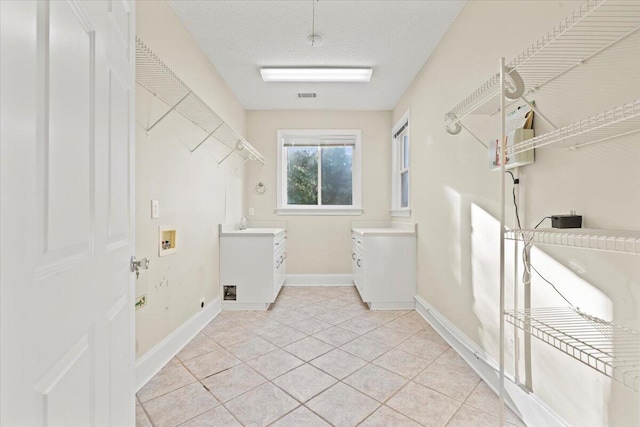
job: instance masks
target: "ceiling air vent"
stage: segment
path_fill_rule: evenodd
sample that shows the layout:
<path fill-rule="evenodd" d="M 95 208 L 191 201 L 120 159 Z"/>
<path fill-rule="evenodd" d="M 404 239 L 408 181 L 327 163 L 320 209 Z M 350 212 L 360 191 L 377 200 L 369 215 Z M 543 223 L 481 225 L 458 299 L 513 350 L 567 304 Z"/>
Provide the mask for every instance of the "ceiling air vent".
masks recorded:
<path fill-rule="evenodd" d="M 298 93 L 298 97 L 301 98 L 316 98 L 316 93 L 312 93 L 308 92 L 310 93 Z"/>

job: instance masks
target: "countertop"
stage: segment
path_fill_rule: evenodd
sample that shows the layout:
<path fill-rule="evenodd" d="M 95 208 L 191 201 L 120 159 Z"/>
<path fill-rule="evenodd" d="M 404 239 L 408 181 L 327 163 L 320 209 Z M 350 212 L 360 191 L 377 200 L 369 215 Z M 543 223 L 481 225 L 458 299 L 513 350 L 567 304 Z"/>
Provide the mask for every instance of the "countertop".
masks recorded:
<path fill-rule="evenodd" d="M 286 230 L 282 228 L 248 228 L 244 230 L 232 230 L 220 231 L 220 237 L 273 237 L 284 233 Z"/>
<path fill-rule="evenodd" d="M 352 228 L 352 232 L 356 233 L 363 236 L 369 235 L 376 236 L 384 236 L 407 235 L 409 236 L 417 234 L 415 229 L 391 228 Z"/>

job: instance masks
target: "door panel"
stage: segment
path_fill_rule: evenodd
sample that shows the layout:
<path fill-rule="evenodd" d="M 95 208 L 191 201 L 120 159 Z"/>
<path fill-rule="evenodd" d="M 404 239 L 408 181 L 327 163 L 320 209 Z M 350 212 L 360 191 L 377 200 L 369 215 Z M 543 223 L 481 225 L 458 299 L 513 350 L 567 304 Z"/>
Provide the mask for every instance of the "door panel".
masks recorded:
<path fill-rule="evenodd" d="M 38 405 L 37 410 L 38 418 L 44 420 L 44 425 L 48 427 L 78 427 L 91 425 L 93 418 L 93 404 L 92 397 L 93 393 L 92 380 L 92 354 L 90 340 L 88 335 L 84 335 L 45 375 L 41 381 L 36 385 L 36 389 Z"/>
<path fill-rule="evenodd" d="M 131 7 L 127 1 L 119 0 L 110 0 L 108 6 L 111 20 L 114 26 L 122 46 L 121 52 L 126 60 L 128 60 L 130 54 L 131 26 Z"/>
<path fill-rule="evenodd" d="M 110 426 L 123 426 L 127 425 L 128 405 L 131 403 L 122 397 L 122 390 L 126 390 L 129 386 L 131 379 L 126 377 L 126 373 L 130 371 L 130 365 L 133 354 L 129 351 L 123 351 L 130 347 L 130 335 L 121 333 L 124 330 L 129 330 L 132 319 L 128 309 L 129 309 L 128 299 L 123 295 L 107 314 L 109 346 L 109 397 L 111 409 Z"/>
<path fill-rule="evenodd" d="M 133 126 L 134 48 L 134 9 L 129 1 L 0 1 L 0 179 L 0 403 L 0 426 L 134 426 L 134 276 L 129 269 L 129 258 L 134 253 Z"/>
<path fill-rule="evenodd" d="M 94 90 L 93 68 L 94 64 L 93 33 L 81 11 L 66 2 L 53 2 L 50 6 L 46 3 L 39 3 L 39 35 L 36 48 L 41 76 L 38 80 L 39 109 L 37 113 L 38 155 L 43 189 L 37 192 L 43 216 L 41 273 L 46 276 L 68 267 L 75 260 L 89 255 L 92 249 L 91 243 L 93 218 L 92 188 L 93 178 L 93 121 L 92 94 Z"/>
<path fill-rule="evenodd" d="M 129 184 L 130 180 L 129 169 L 131 160 L 129 151 L 130 143 L 130 113 L 131 94 L 130 89 L 114 69 L 108 69 L 109 79 L 109 167 L 108 171 L 109 177 L 108 235 L 109 243 L 109 249 L 129 243 L 130 232 L 129 227 Z"/>

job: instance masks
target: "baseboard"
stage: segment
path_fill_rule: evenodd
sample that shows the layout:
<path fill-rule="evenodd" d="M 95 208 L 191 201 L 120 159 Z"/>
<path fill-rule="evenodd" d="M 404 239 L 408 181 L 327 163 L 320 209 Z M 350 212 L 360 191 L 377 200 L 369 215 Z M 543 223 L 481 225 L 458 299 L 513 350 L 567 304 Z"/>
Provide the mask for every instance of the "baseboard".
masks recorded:
<path fill-rule="evenodd" d="M 222 301 L 222 309 L 227 310 L 257 310 L 266 311 L 269 307 L 270 303 L 246 303 L 230 301 Z"/>
<path fill-rule="evenodd" d="M 368 303 L 371 310 L 414 310 L 416 306 L 416 302 L 377 302 L 373 303 Z"/>
<path fill-rule="evenodd" d="M 140 390 L 146 383 L 188 343 L 214 318 L 221 312 L 221 299 L 218 297 L 208 304 L 163 340 L 141 357 L 135 364 L 135 382 L 136 392 Z"/>
<path fill-rule="evenodd" d="M 353 286 L 352 278 L 352 274 L 288 274 L 286 277 L 286 281 L 284 286 Z"/>
<path fill-rule="evenodd" d="M 499 365 L 482 349 L 444 316 L 430 305 L 420 296 L 416 296 L 416 310 L 471 367 L 487 384 L 491 388 L 496 392 L 499 388 Z M 534 427 L 542 426 L 547 427 L 568 427 L 569 425 L 543 401 L 533 394 L 526 391 L 516 385 L 512 377 L 507 376 L 505 383 L 506 394 L 505 399 L 506 404 L 524 421 L 527 426 Z"/>

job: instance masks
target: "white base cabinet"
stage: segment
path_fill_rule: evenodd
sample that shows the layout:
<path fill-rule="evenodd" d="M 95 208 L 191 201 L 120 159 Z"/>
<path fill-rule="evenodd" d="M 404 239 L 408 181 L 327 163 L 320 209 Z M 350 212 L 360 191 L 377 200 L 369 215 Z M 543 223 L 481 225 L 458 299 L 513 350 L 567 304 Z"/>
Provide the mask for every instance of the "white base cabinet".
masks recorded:
<path fill-rule="evenodd" d="M 353 228 L 352 233 L 352 269 L 353 281 L 362 299 L 373 310 L 411 309 L 415 308 L 417 266 L 416 259 L 416 237 L 415 230 L 383 229 L 373 229 Z"/>
<path fill-rule="evenodd" d="M 284 229 L 256 229 L 250 229 L 224 232 L 220 232 L 220 277 L 222 300 L 222 308 L 229 310 L 266 310 L 276 299 L 285 281 L 286 267 L 286 233 Z M 227 287 L 234 287 L 231 293 Z M 236 299 L 226 299 L 234 296 Z"/>

